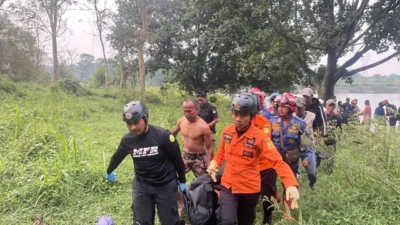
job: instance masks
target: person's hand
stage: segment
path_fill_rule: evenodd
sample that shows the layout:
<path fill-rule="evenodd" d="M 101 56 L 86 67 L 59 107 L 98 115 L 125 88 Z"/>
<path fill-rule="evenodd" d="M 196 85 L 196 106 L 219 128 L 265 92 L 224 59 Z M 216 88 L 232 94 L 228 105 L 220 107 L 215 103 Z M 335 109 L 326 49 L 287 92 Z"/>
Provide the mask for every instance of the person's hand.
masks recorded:
<path fill-rule="evenodd" d="M 302 163 L 303 168 L 304 167 L 307 167 L 311 164 L 307 161 L 305 159 Z"/>
<path fill-rule="evenodd" d="M 183 195 L 186 191 L 187 190 L 186 185 L 185 183 L 180 183 L 179 186 L 179 190 L 181 195 Z"/>
<path fill-rule="evenodd" d="M 106 179 L 110 182 L 114 182 L 116 179 L 116 174 L 112 172 L 113 173 L 107 174 L 106 172 Z"/>
<path fill-rule="evenodd" d="M 291 200 L 292 203 L 290 207 L 293 209 L 298 208 L 298 202 L 297 202 L 300 196 L 299 197 L 299 192 L 297 188 L 294 186 L 289 186 L 286 190 L 286 199 L 287 201 Z"/>
<path fill-rule="evenodd" d="M 207 170 L 207 172 L 211 177 L 214 182 L 217 182 L 216 175 L 216 174 L 219 170 L 219 166 L 217 165 L 216 161 L 212 160 Z"/>

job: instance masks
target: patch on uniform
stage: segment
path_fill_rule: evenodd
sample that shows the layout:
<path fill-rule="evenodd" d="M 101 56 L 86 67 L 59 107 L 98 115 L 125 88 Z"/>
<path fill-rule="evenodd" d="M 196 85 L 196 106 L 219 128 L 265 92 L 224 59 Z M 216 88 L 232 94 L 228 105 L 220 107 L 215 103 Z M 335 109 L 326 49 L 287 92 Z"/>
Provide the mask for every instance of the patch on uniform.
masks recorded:
<path fill-rule="evenodd" d="M 296 129 L 290 128 L 288 130 L 289 133 L 298 133 L 299 132 L 297 128 Z"/>
<path fill-rule="evenodd" d="M 297 124 L 292 124 L 291 127 L 291 129 L 298 129 L 298 128 Z"/>
<path fill-rule="evenodd" d="M 233 136 L 229 134 L 224 134 L 224 139 L 225 143 L 231 143 Z"/>
<path fill-rule="evenodd" d="M 293 138 L 289 138 L 289 144 L 295 144 L 295 139 Z"/>
<path fill-rule="evenodd" d="M 243 156 L 253 158 L 254 156 L 254 152 L 250 151 L 243 150 L 242 155 Z"/>
<path fill-rule="evenodd" d="M 247 139 L 245 143 L 244 142 L 243 146 L 251 149 L 255 149 L 257 147 L 253 144 L 255 144 L 255 140 L 257 139 L 253 138 L 251 139 Z"/>
<path fill-rule="evenodd" d="M 236 104 L 235 107 L 236 109 L 240 109 L 241 108 L 239 104 Z"/>
<path fill-rule="evenodd" d="M 270 129 L 267 127 L 266 126 L 263 130 L 265 134 L 269 134 L 270 133 Z"/>
<path fill-rule="evenodd" d="M 281 126 L 278 124 L 272 124 L 272 129 L 275 130 L 281 130 Z"/>
<path fill-rule="evenodd" d="M 175 138 L 171 133 L 169 137 L 170 142 L 174 142 L 175 140 Z"/>
<path fill-rule="evenodd" d="M 132 118 L 132 114 L 130 113 L 128 113 L 125 115 L 126 119 L 131 119 Z"/>
<path fill-rule="evenodd" d="M 273 145 L 272 141 L 268 141 L 267 144 L 268 148 L 274 148 L 274 143 Z"/>

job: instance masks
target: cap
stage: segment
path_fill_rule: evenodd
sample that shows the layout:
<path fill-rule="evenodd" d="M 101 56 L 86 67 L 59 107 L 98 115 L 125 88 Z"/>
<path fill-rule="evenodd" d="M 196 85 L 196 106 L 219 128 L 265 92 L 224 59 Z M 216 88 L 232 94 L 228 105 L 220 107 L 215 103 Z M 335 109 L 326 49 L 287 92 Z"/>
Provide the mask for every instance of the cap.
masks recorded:
<path fill-rule="evenodd" d="M 296 105 L 301 108 L 305 106 L 306 104 L 305 100 L 302 96 L 298 96 L 297 98 L 296 96 Z"/>
<path fill-rule="evenodd" d="M 330 104 L 335 104 L 336 106 L 336 103 L 334 99 L 329 99 L 326 103 L 327 106 L 332 105 Z"/>
<path fill-rule="evenodd" d="M 314 95 L 314 91 L 310 88 L 304 88 L 302 91 L 302 95 L 305 96 L 303 95 L 310 97 L 312 97 Z"/>

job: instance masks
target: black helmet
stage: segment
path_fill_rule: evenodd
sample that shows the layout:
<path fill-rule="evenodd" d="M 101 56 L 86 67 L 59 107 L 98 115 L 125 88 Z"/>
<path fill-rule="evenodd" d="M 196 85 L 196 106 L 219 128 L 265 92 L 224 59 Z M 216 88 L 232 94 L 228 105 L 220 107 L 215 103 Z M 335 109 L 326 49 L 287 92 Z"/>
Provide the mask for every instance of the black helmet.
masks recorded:
<path fill-rule="evenodd" d="M 250 92 L 243 93 L 253 97 L 256 102 L 256 113 L 258 113 L 260 108 L 260 104 L 259 97 L 256 93 L 252 92 L 248 91 Z"/>
<path fill-rule="evenodd" d="M 135 122 L 141 118 L 143 118 L 146 124 L 148 121 L 148 110 L 146 106 L 142 102 L 138 101 L 132 101 L 125 105 L 124 109 L 123 110 L 123 121 L 127 123 L 131 123 Z"/>
<path fill-rule="evenodd" d="M 232 112 L 236 112 L 246 114 L 250 114 L 252 118 L 253 118 L 257 111 L 257 104 L 255 99 L 250 95 L 246 93 L 242 93 L 235 97 L 232 103 L 232 104 L 231 108 Z"/>

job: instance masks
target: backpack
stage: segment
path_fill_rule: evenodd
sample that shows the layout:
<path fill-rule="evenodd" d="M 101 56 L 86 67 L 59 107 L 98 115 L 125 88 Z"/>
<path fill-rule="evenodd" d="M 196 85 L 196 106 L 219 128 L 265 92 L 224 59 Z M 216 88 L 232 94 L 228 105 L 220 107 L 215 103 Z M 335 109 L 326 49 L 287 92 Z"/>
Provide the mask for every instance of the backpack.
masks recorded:
<path fill-rule="evenodd" d="M 189 188 L 183 196 L 184 200 L 186 215 L 191 225 L 216 225 L 216 218 L 215 211 L 217 204 L 218 199 L 217 195 L 214 191 L 213 183 L 211 177 L 208 175 L 204 175 L 194 180 L 191 184 Z"/>

